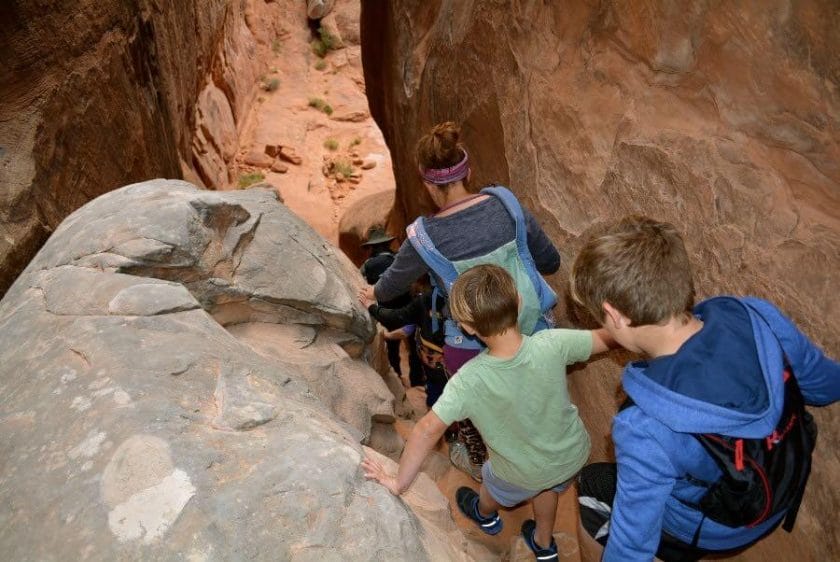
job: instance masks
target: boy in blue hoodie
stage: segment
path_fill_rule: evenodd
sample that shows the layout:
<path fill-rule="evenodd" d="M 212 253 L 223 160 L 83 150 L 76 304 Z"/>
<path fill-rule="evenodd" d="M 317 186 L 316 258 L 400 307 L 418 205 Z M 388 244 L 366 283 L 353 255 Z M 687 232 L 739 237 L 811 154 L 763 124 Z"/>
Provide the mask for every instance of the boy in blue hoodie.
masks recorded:
<path fill-rule="evenodd" d="M 614 417 L 612 433 L 617 463 L 596 463 L 581 471 L 579 494 L 583 527 L 604 547 L 604 561 L 650 561 L 655 555 L 664 560 L 696 560 L 707 554 L 742 550 L 777 528 L 787 512 L 782 512 L 753 527 L 727 527 L 704 516 L 695 506 L 707 490 L 700 482 L 715 482 L 723 473 L 693 434 L 710 433 L 745 438 L 763 438 L 773 432 L 784 404 L 783 373 L 786 359 L 807 404 L 821 406 L 840 400 L 840 364 L 824 356 L 775 306 L 757 298 L 714 297 L 694 306 L 694 290 L 689 260 L 682 238 L 672 225 L 634 216 L 620 221 L 586 243 L 574 263 L 571 284 L 573 298 L 595 316 L 620 345 L 647 358 L 627 365 L 621 381 L 633 404 Z"/>

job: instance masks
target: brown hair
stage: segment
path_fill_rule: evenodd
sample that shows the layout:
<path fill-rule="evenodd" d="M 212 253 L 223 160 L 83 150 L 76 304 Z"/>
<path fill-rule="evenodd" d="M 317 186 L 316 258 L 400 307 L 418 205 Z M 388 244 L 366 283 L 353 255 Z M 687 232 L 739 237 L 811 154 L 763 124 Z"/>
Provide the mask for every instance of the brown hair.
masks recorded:
<path fill-rule="evenodd" d="M 607 227 L 603 232 L 587 241 L 575 260 L 571 276 L 571 293 L 574 299 L 603 324 L 605 317 L 602 303 L 607 302 L 629 318 L 633 326 L 660 324 L 674 317 L 689 317 L 693 304 L 695 295 L 689 258 L 682 238 L 673 225 L 634 214 Z"/>
<path fill-rule="evenodd" d="M 451 167 L 457 164 L 464 158 L 465 150 L 463 146 L 459 141 L 460 129 L 454 122 L 448 121 L 434 126 L 429 133 L 420 138 L 416 146 L 416 152 L 418 163 L 421 167 L 438 169 Z"/>
<path fill-rule="evenodd" d="M 498 266 L 487 264 L 473 267 L 458 277 L 450 290 L 449 305 L 450 313 L 455 321 L 468 324 L 477 331 L 480 336 L 492 336 L 500 334 L 513 327 L 517 328 L 518 320 L 519 296 L 514 281 L 507 271 Z"/>

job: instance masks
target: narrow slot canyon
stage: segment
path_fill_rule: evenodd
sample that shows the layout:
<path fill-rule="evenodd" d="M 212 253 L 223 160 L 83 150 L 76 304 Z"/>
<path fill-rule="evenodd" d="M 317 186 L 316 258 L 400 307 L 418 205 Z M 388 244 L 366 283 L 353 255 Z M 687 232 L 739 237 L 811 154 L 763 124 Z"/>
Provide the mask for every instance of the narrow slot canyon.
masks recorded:
<path fill-rule="evenodd" d="M 380 131 L 370 115 L 364 85 L 359 32 L 360 4 L 339 4 L 340 13 L 324 22 L 304 19 L 298 10 L 296 20 L 285 22 L 287 26 L 273 46 L 267 62 L 268 73 L 259 77 L 261 91 L 249 110 L 238 142 L 239 150 L 231 165 L 233 182 L 222 189 L 245 189 L 269 185 L 277 189 L 285 205 L 328 241 L 342 249 L 358 267 L 367 256 L 362 244 L 370 227 L 387 224 L 394 200 L 394 179 L 389 152 Z M 402 345 L 402 390 L 393 379 L 389 385 L 401 404 L 395 421 L 396 435 L 389 425 L 373 424 L 370 446 L 397 462 L 414 423 L 426 413 L 425 393 L 422 387 L 409 387 L 407 353 Z M 506 512 L 506 528 L 495 538 L 477 532 L 472 523 L 451 506 L 452 517 L 468 539 L 484 546 L 490 554 L 508 560 L 529 559 L 523 544 L 512 557 L 522 521 L 531 517 L 529 504 Z M 287 359 L 294 344 L 288 340 L 289 329 L 275 324 L 246 322 L 231 325 L 229 331 L 254 348 Z M 442 441 L 422 468 L 446 498 L 453 499 L 459 486 L 479 487 L 476 482 L 450 464 L 447 445 Z M 579 560 L 576 535 L 577 513 L 574 493 L 564 495 L 555 533 L 565 560 Z M 319 57 L 316 46 L 324 33 L 335 46 Z M 383 340 L 375 340 L 375 353 L 384 353 Z M 314 355 L 301 354 L 300 363 L 315 361 Z M 380 370 L 389 370 L 387 362 L 379 358 Z M 271 157 L 272 147 L 277 147 L 275 154 L 285 151 L 282 156 Z"/>
<path fill-rule="evenodd" d="M 48 0 L 0 7 L 0 374 L 0 521 L 0 548 L 10 559 L 289 560 L 534 560 L 519 531 L 532 512 L 530 503 L 502 512 L 504 531 L 486 536 L 454 504 L 458 487 L 480 485 L 452 466 L 444 440 L 432 451 L 413 486 L 399 499 L 364 477 L 359 464 L 366 454 L 394 469 L 412 428 L 427 410 L 423 387 L 410 387 L 404 345 L 400 378 L 388 364 L 382 330 L 357 300 L 368 232 L 380 224 L 402 244 L 408 223 L 437 209 L 418 175 L 415 144 L 433 124 L 459 122 L 472 166 L 471 190 L 496 183 L 510 187 L 562 253 L 561 269 L 546 279 L 559 296 L 555 312 L 560 327 L 594 327 L 568 294 L 570 266 L 585 240 L 607 222 L 633 213 L 673 222 L 686 239 L 698 301 L 717 294 L 755 295 L 775 303 L 830 357 L 840 357 L 837 287 L 840 249 L 840 13 L 831 2 L 782 3 L 769 7 L 700 3 L 687 9 L 662 0 L 619 2 L 299 0 L 227 0 L 179 3 L 138 0 L 68 5 Z M 840 527 L 831 515 L 840 508 L 840 410 L 837 405 L 809 409 L 820 427 L 812 472 L 793 534 L 778 530 L 731 561 L 840 559 Z M 593 442 L 590 462 L 616 460 L 610 430 L 620 404 L 622 367 L 640 356 L 617 349 L 569 371 L 567 387 Z M 560 560 L 589 562 L 600 559 L 581 526 L 575 488 L 561 495 L 554 535 Z"/>

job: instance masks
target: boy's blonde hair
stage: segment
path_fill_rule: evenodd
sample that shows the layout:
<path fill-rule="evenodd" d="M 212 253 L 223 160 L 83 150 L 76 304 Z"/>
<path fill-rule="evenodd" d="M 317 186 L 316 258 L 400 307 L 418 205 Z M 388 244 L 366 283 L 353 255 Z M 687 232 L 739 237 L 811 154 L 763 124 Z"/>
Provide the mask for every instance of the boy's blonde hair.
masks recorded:
<path fill-rule="evenodd" d="M 602 234 L 593 237 L 585 244 L 576 258 L 571 276 L 571 293 L 575 301 L 582 305 L 601 323 L 605 321 L 604 302 L 609 303 L 630 319 L 632 326 L 661 324 L 674 317 L 688 317 L 693 306 L 695 295 L 689 258 L 682 238 L 673 225 L 634 214 L 607 227 Z"/>
<path fill-rule="evenodd" d="M 449 298 L 449 309 L 452 317 L 456 322 L 469 324 L 482 337 L 498 335 L 511 328 L 517 329 L 518 323 L 519 295 L 514 281 L 507 271 L 498 266 L 487 264 L 473 267 L 458 277 L 452 287 Z"/>

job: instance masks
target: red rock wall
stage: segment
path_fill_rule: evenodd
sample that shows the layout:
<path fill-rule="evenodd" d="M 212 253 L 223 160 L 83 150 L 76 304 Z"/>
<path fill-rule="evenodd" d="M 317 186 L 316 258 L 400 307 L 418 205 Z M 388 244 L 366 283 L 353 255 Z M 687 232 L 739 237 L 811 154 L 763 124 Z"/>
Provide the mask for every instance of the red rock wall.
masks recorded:
<path fill-rule="evenodd" d="M 261 0 L 227 0 L 167 2 L 152 0 L 59 2 L 46 0 L 6 3 L 0 9 L 0 245 L 0 295 L 10 284 L 62 218 L 94 197 L 128 183 L 158 177 L 190 179 L 212 188 L 228 181 L 226 163 L 234 154 L 238 128 L 254 95 L 259 69 L 258 49 L 268 50 L 280 31 L 284 7 Z"/>
<path fill-rule="evenodd" d="M 553 282 L 561 291 L 582 236 L 597 223 L 636 211 L 673 222 L 683 230 L 693 259 L 699 294 L 753 294 L 773 300 L 834 357 L 840 356 L 840 299 L 836 299 L 840 258 L 840 12 L 834 2 L 686 3 L 650 0 L 580 2 L 438 0 L 426 2 L 365 0 L 362 12 L 363 61 L 370 105 L 392 151 L 397 187 L 392 222 L 404 224 L 431 207 L 415 171 L 413 148 L 419 136 L 435 121 L 459 120 L 475 165 L 476 187 L 493 180 L 509 185 L 540 219 L 567 259 Z M 840 406 L 817 410 L 821 433 L 814 474 L 795 534 L 778 533 L 743 559 L 821 559 L 840 559 L 840 526 L 833 515 L 840 510 Z M 571 377 L 572 389 L 595 440 L 595 458 L 609 457 L 609 423 L 615 409 L 618 375 L 625 356 L 599 360 Z"/>

